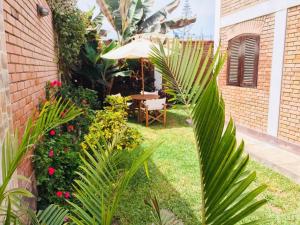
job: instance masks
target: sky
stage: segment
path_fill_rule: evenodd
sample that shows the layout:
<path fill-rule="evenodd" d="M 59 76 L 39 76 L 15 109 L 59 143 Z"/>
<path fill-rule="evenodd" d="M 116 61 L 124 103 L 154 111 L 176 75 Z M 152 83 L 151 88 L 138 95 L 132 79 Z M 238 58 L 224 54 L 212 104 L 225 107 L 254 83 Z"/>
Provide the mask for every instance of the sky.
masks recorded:
<path fill-rule="evenodd" d="M 193 24 L 191 29 L 195 38 L 213 39 L 214 25 L 214 7 L 215 1 L 211 0 L 189 0 L 191 6 L 192 14 L 197 17 L 197 21 Z M 85 11 L 90 9 L 94 6 L 96 6 L 98 12 L 100 7 L 96 4 L 96 0 L 78 0 L 78 6 L 81 10 Z M 173 0 L 154 0 L 153 13 L 160 9 L 166 4 L 167 4 Z M 176 18 L 180 18 L 182 14 L 182 11 L 184 0 L 181 0 L 180 6 L 170 15 L 169 19 Z M 109 38 L 115 38 L 116 34 L 108 23 L 109 22 L 105 22 L 103 26 L 104 29 L 108 30 L 108 34 Z"/>

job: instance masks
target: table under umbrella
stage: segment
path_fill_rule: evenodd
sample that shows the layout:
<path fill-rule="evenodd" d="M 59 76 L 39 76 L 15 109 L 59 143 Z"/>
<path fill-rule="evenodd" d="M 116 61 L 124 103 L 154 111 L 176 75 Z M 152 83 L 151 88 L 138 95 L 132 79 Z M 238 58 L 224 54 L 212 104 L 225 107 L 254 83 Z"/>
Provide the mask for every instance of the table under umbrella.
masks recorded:
<path fill-rule="evenodd" d="M 142 86 L 142 90 L 144 94 L 144 68 L 143 70 L 144 59 L 148 58 L 151 54 L 153 46 L 159 47 L 158 45 L 146 39 L 136 39 L 131 42 L 113 50 L 101 56 L 102 58 L 109 59 L 117 60 L 120 59 L 140 59 L 141 63 L 141 68 Z"/>

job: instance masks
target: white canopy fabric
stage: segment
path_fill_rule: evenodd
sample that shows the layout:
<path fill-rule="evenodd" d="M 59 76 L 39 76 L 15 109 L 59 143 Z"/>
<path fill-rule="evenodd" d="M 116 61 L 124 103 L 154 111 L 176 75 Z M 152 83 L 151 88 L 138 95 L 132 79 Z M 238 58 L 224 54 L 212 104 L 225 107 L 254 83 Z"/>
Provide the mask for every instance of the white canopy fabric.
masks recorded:
<path fill-rule="evenodd" d="M 117 60 L 120 59 L 141 59 L 141 67 L 142 87 L 142 91 L 144 94 L 144 76 L 143 59 L 148 58 L 149 58 L 150 55 L 152 51 L 152 47 L 155 46 L 159 49 L 159 45 L 155 44 L 149 40 L 145 39 L 137 39 L 125 45 L 110 51 L 107 53 L 101 56 L 102 58 L 109 59 Z M 169 51 L 164 51 L 166 52 L 169 53 Z"/>
<path fill-rule="evenodd" d="M 145 58 L 149 58 L 150 55 L 152 51 L 152 46 L 160 47 L 156 44 L 155 44 L 149 40 L 143 39 L 137 39 L 125 45 L 115 49 L 101 56 L 102 58 L 109 59 L 116 59 L 114 60 L 121 59 L 132 59 Z"/>

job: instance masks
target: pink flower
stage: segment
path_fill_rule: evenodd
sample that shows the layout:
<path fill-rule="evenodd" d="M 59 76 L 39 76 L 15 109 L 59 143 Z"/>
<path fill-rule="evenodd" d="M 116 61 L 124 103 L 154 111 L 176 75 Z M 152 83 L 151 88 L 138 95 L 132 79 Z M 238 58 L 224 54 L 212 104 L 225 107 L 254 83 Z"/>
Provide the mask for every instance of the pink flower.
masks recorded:
<path fill-rule="evenodd" d="M 54 150 L 52 149 L 51 148 L 48 154 L 48 155 L 50 158 L 54 157 Z"/>
<path fill-rule="evenodd" d="M 61 191 L 57 191 L 56 194 L 57 197 L 61 198 L 63 196 L 63 192 Z"/>
<path fill-rule="evenodd" d="M 62 83 L 59 81 L 57 81 L 57 86 L 60 87 L 62 86 Z"/>
<path fill-rule="evenodd" d="M 64 195 L 65 198 L 68 199 L 71 197 L 70 193 L 69 192 L 65 192 Z"/>
<path fill-rule="evenodd" d="M 55 136 L 56 135 L 56 131 L 52 129 L 52 131 L 51 129 L 49 133 L 51 136 Z"/>
<path fill-rule="evenodd" d="M 55 171 L 55 168 L 51 167 L 48 168 L 48 173 L 50 176 L 54 175 Z"/>

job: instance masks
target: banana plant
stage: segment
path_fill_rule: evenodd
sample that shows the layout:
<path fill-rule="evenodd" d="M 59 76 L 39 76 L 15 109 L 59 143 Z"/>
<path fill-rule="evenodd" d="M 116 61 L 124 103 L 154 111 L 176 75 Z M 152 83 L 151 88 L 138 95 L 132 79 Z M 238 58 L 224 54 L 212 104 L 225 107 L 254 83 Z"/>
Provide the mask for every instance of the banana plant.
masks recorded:
<path fill-rule="evenodd" d="M 151 15 L 149 14 L 153 5 L 154 1 L 152 0 L 97 0 L 98 3 L 103 14 L 118 34 L 119 40 L 121 44 L 128 42 L 130 38 L 137 34 L 148 33 L 153 33 L 151 32 L 166 34 L 168 31 L 190 25 L 196 21 L 195 17 L 188 18 L 175 20 L 167 20 L 168 15 L 174 11 L 180 4 L 180 0 L 174 0 L 170 3 L 165 6 L 155 13 Z"/>
<path fill-rule="evenodd" d="M 244 141 L 237 145 L 236 134 L 236 130 L 232 118 L 226 126 L 225 123 L 225 104 L 219 92 L 217 84 L 217 77 L 225 61 L 226 56 L 221 54 L 219 48 L 213 57 L 211 47 L 205 57 L 203 44 L 194 44 L 191 42 L 184 45 L 178 41 L 174 41 L 171 45 L 172 55 L 168 57 L 161 43 L 160 48 L 154 47 L 151 59 L 163 76 L 167 87 L 179 93 L 180 99 L 187 107 L 192 119 L 192 123 L 196 141 L 199 163 L 201 190 L 201 225 L 231 225 L 239 223 L 241 224 L 261 224 L 261 221 L 252 221 L 249 223 L 243 223 L 243 219 L 252 213 L 267 202 L 263 199 L 258 200 L 256 197 L 266 189 L 265 185 L 254 188 L 249 188 L 254 183 L 256 176 L 256 172 L 247 170 L 247 165 L 249 161 L 249 156 L 244 153 Z"/>
<path fill-rule="evenodd" d="M 18 130 L 11 134 L 8 130 L 5 139 L 1 149 L 2 153 L 1 165 L 2 169 L 2 183 L 0 186 L 0 204 L 1 214 L 4 215 L 4 224 L 16 223 L 20 223 L 18 213 L 22 211 L 22 207 L 20 203 L 22 197 L 32 197 L 32 194 L 24 188 L 18 187 L 14 187 L 12 180 L 13 178 L 27 180 L 26 178 L 19 175 L 15 175 L 17 169 L 29 150 L 34 149 L 34 146 L 45 133 L 52 129 L 73 119 L 83 112 L 68 101 L 65 102 L 60 99 L 51 103 L 47 101 L 36 119 L 30 118 L 27 123 L 21 139 L 18 138 Z M 64 111 L 64 117 L 61 116 Z"/>
<path fill-rule="evenodd" d="M 99 50 L 97 43 L 89 42 L 84 45 L 80 55 L 81 63 L 73 68 L 73 75 L 77 80 L 81 80 L 84 82 L 89 81 L 90 85 L 89 87 L 94 90 L 102 90 L 102 95 L 104 96 L 109 95 L 113 86 L 115 76 L 116 77 L 126 77 L 131 75 L 132 71 L 128 70 L 124 65 L 122 65 L 116 60 L 103 59 L 101 56 L 119 46 L 116 42 L 112 42 L 108 44 L 103 44 Z"/>

